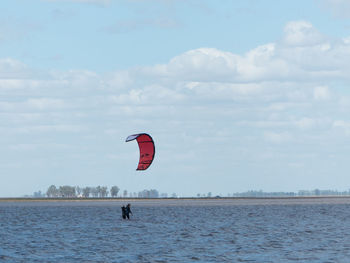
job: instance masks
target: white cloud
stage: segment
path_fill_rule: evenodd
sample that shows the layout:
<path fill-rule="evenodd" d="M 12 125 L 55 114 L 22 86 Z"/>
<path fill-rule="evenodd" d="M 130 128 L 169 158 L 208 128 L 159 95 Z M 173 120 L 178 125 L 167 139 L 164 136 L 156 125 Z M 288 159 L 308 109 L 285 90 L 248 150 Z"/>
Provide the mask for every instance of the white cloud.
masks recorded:
<path fill-rule="evenodd" d="M 126 90 L 131 87 L 135 82 L 129 71 L 125 70 L 124 71 L 120 71 L 111 73 L 104 76 L 104 82 L 103 84 L 104 88 L 108 89 L 117 90 Z"/>
<path fill-rule="evenodd" d="M 304 129 L 309 129 L 314 127 L 316 123 L 314 119 L 305 117 L 295 122 L 297 126 L 298 127 Z"/>
<path fill-rule="evenodd" d="M 319 87 L 315 87 L 314 90 L 314 99 L 317 100 L 326 100 L 330 99 L 331 95 L 328 87 L 326 86 L 321 86 Z"/>
<path fill-rule="evenodd" d="M 288 45 L 289 46 L 313 46 L 324 42 L 325 38 L 325 37 L 318 32 L 313 26 L 312 24 L 306 21 L 294 21 L 287 23 L 287 24 L 284 29 L 285 35 L 283 40 L 284 44 Z"/>
<path fill-rule="evenodd" d="M 339 80 L 348 81 L 350 69 L 349 61 L 350 55 L 350 43 L 344 40 L 331 40 L 317 31 L 308 21 L 297 21 L 288 23 L 282 40 L 257 47 L 242 55 L 211 48 L 201 48 L 188 51 L 173 58 L 166 64 L 135 68 L 102 75 L 86 70 L 62 72 L 56 71 L 46 73 L 45 77 L 38 78 L 24 63 L 11 59 L 1 59 L 0 64 L 0 91 L 6 96 L 24 95 L 28 98 L 26 103 L 5 98 L 0 105 L 6 111 L 20 107 L 28 107 L 34 110 L 51 110 L 93 109 L 97 111 L 101 106 L 109 112 L 117 112 L 117 108 L 132 104 L 152 107 L 166 104 L 181 105 L 195 105 L 199 103 L 242 103 L 267 115 L 271 112 L 285 112 L 298 107 L 310 107 L 314 101 L 331 101 L 338 98 L 332 95 L 332 87 L 326 83 L 336 77 Z M 128 111 L 138 109 L 130 107 Z"/>
<path fill-rule="evenodd" d="M 35 111 L 40 111 L 47 114 L 49 111 L 56 110 L 63 110 L 68 109 L 73 107 L 68 105 L 64 100 L 55 98 L 48 98 L 42 97 L 44 98 L 30 98 L 25 101 L 4 101 L 0 102 L 0 109 L 4 112 L 16 112 L 16 114 L 23 114 L 23 112 L 25 112 L 29 113 Z"/>
<path fill-rule="evenodd" d="M 350 59 L 350 43 L 345 39 L 334 40 L 323 35 L 316 30 L 309 22 L 301 21 L 289 22 L 285 28 L 285 34 L 281 41 L 260 46 L 242 55 L 222 51 L 212 48 L 200 48 L 186 52 L 170 60 L 168 64 L 139 69 L 143 74 L 148 76 L 153 75 L 154 77 L 196 82 L 231 82 L 235 83 L 244 82 L 277 81 L 312 81 L 337 78 L 348 80 L 349 78 L 350 66 L 348 62 Z"/>
<path fill-rule="evenodd" d="M 278 126 L 282 123 L 283 115 L 294 110 L 295 114 L 311 107 L 313 103 L 321 101 L 331 103 L 338 98 L 332 91 L 331 84 L 326 82 L 336 77 L 348 81 L 350 46 L 348 42 L 342 40 L 334 41 L 322 36 L 310 23 L 303 21 L 289 22 L 285 28 L 285 35 L 281 41 L 260 46 L 251 50 L 244 55 L 240 55 L 212 48 L 201 48 L 188 51 L 173 58 L 166 64 L 136 68 L 105 74 L 82 70 L 64 72 L 54 71 L 46 73 L 45 78 L 39 78 L 34 74 L 30 75 L 31 70 L 23 63 L 10 59 L 0 60 L 0 73 L 5 79 L 0 80 L 0 91 L 6 96 L 0 104 L 1 108 L 7 112 L 16 111 L 21 114 L 25 110 L 34 113 L 38 111 L 49 113 L 56 111 L 66 114 L 74 110 L 75 114 L 68 117 L 70 121 L 87 117 L 82 112 L 91 111 L 94 115 L 102 110 L 110 114 L 136 114 L 159 112 L 166 105 L 176 106 L 178 120 L 186 116 L 186 111 L 197 112 L 203 110 L 198 105 L 218 105 L 218 110 L 205 106 L 203 116 L 215 116 L 223 107 L 228 108 L 232 105 L 232 109 L 226 111 L 223 115 L 236 117 L 241 124 L 241 118 L 250 118 L 249 114 L 260 114 L 264 120 L 255 120 L 259 123 L 268 123 Z M 309 129 L 316 126 L 312 121 L 312 114 L 308 120 L 296 115 L 294 118 L 288 117 L 298 128 Z M 28 96 L 26 101 L 14 101 L 11 96 Z M 281 115 L 278 119 L 271 122 L 267 119 L 274 114 Z M 6 78 L 12 74 L 11 80 Z M 29 79 L 21 79 L 24 75 Z"/>
<path fill-rule="evenodd" d="M 33 72 L 23 63 L 17 60 L 9 58 L 3 58 L 5 59 L 0 59 L 0 80 L 7 79 L 18 79 L 27 78 L 33 75 Z"/>
<path fill-rule="evenodd" d="M 269 141 L 267 142 L 278 143 L 286 143 L 291 141 L 292 137 L 292 135 L 288 132 L 266 132 L 264 135 L 265 140 Z"/>
<path fill-rule="evenodd" d="M 342 132 L 347 136 L 349 136 L 350 134 L 350 121 L 348 120 L 341 120 L 337 119 L 339 120 L 334 120 L 333 123 L 333 127 L 334 129 Z M 339 134 L 338 135 L 339 137 Z"/>
<path fill-rule="evenodd" d="M 111 102 L 119 104 L 141 104 L 145 105 L 149 104 L 162 105 L 171 103 L 175 103 L 178 101 L 183 101 L 186 97 L 182 94 L 171 89 L 162 86 L 156 85 L 145 86 L 145 87 L 141 89 L 132 89 L 127 93 L 118 95 L 114 95 L 110 96 Z"/>
<path fill-rule="evenodd" d="M 28 105 L 29 106 L 40 110 L 53 108 L 55 109 L 64 107 L 65 103 L 62 99 L 43 98 L 40 98 L 36 99 L 28 99 L 27 103 Z"/>
<path fill-rule="evenodd" d="M 37 151 L 42 149 L 47 150 L 71 150 L 72 148 L 70 145 L 64 144 L 49 143 L 45 144 L 39 144 L 30 143 L 26 144 L 14 144 L 9 146 L 9 149 L 13 151 L 17 151 L 21 152 L 26 151 Z"/>
<path fill-rule="evenodd" d="M 242 167 L 248 165 L 249 159 L 254 159 L 256 172 L 264 153 L 268 147 L 268 155 L 280 158 L 281 165 L 300 162 L 300 152 L 306 152 L 304 156 L 315 156 L 315 152 L 334 147 L 334 142 L 341 146 L 350 131 L 348 112 L 350 101 L 345 91 L 349 85 L 350 62 L 350 44 L 348 40 L 330 38 L 320 33 L 308 22 L 298 21 L 289 23 L 281 40 L 257 47 L 242 55 L 213 48 L 201 48 L 190 50 L 171 59 L 165 64 L 134 68 L 100 74 L 86 70 L 37 72 L 21 62 L 10 58 L 0 59 L 0 113 L 2 120 L 0 131 L 0 140 L 15 152 L 42 151 L 44 157 L 46 149 L 43 145 L 52 145 L 52 149 L 59 149 L 53 145 L 71 145 L 77 158 L 86 154 L 83 150 L 89 149 L 96 166 L 105 167 L 107 161 L 101 156 L 114 156 L 128 151 L 123 145 L 124 136 L 141 131 L 147 131 L 155 135 L 163 151 L 177 151 L 175 155 L 193 157 L 193 168 L 199 174 L 203 169 L 203 162 L 213 169 L 219 163 L 223 170 L 231 168 L 232 162 L 225 162 L 218 157 L 214 163 L 207 150 L 222 152 L 225 160 L 242 160 Z M 125 166 L 116 159 L 110 166 L 111 170 Z M 74 165 L 81 167 L 90 162 L 85 156 L 82 162 Z M 174 165 L 174 173 L 181 174 L 180 166 Z M 71 159 L 65 159 L 64 163 L 69 163 Z M 159 170 L 165 164 L 159 163 Z M 342 83 L 340 89 L 336 83 Z M 178 144 L 184 145 L 179 150 Z"/>
<path fill-rule="evenodd" d="M 327 117 L 321 117 L 317 116 L 312 118 L 310 117 L 303 117 L 294 121 L 293 124 L 297 127 L 301 129 L 305 132 L 307 131 L 305 130 L 310 130 L 317 133 L 323 130 L 329 130 L 332 128 L 333 122 L 331 118 Z"/>
<path fill-rule="evenodd" d="M 15 129 L 14 128 L 15 132 L 20 133 L 48 133 L 55 132 L 62 133 L 60 132 L 69 133 L 79 133 L 85 130 L 86 130 L 86 128 L 78 125 L 34 125 L 32 126 L 25 126 Z"/>
<path fill-rule="evenodd" d="M 225 52 L 212 48 L 198 48 L 200 49 L 191 50 L 173 58 L 167 65 L 157 65 L 153 67 L 147 67 L 140 69 L 140 73 L 155 77 L 160 77 L 188 81 L 203 81 L 220 80 L 224 81 L 229 79 L 233 79 L 237 73 L 236 65 L 238 56 L 229 52 Z"/>

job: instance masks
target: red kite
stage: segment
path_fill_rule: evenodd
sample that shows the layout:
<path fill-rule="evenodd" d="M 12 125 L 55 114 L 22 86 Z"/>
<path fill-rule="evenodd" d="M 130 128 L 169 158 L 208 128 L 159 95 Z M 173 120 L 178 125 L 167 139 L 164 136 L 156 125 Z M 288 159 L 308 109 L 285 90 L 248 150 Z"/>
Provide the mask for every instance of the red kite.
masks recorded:
<path fill-rule="evenodd" d="M 145 133 L 139 133 L 141 134 L 136 134 L 128 136 L 126 140 L 126 142 L 128 142 L 136 139 L 137 140 L 140 152 L 140 157 L 138 165 L 137 170 L 146 170 L 151 164 L 154 158 L 155 152 L 155 148 L 153 140 L 151 136 Z"/>

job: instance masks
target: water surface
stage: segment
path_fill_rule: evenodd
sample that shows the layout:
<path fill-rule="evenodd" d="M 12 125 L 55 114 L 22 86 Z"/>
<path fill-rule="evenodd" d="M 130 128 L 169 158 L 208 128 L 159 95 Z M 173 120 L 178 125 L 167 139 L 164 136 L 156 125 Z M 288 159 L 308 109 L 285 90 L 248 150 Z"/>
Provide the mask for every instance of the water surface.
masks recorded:
<path fill-rule="evenodd" d="M 0 202 L 0 262 L 350 262 L 350 205 L 348 199 L 304 199 L 259 199 L 255 200 L 243 199 L 241 200 L 218 200 L 197 202 L 193 200 L 145 201 L 131 201 L 132 209 L 134 214 L 131 220 L 122 220 L 120 206 L 125 203 L 120 201 L 86 202 Z"/>

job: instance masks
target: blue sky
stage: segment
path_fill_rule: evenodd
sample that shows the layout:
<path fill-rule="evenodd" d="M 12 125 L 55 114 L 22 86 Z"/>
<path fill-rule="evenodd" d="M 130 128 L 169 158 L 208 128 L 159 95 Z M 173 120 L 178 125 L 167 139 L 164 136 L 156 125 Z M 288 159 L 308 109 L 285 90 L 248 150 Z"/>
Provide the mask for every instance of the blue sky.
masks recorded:
<path fill-rule="evenodd" d="M 290 1 L 249 0 L 239 1 L 126 0 L 122 1 L 94 0 L 44 0 L 18 1 L 12 0 L 0 2 L 0 112 L 2 120 L 0 128 L 1 155 L 0 168 L 0 196 L 18 196 L 46 189 L 51 185 L 109 186 L 116 185 L 131 192 L 154 188 L 164 192 L 187 196 L 211 192 L 224 195 L 235 192 L 250 190 L 279 191 L 295 191 L 314 188 L 346 190 L 350 188 L 349 164 L 350 108 L 349 80 L 350 66 L 350 3 L 340 0 Z M 126 136 L 140 132 L 149 132 L 156 142 L 156 158 L 150 169 L 142 173 L 134 171 L 137 165 L 138 149 L 136 143 L 124 143 Z"/>
<path fill-rule="evenodd" d="M 284 24 L 293 20 L 311 20 L 313 25 L 326 33 L 341 37 L 346 33 L 350 24 L 338 19 L 332 19 L 322 2 L 312 1 L 260 1 L 256 0 L 240 1 L 220 1 L 220 6 L 214 1 L 77 1 L 15 1 L 2 2 L 1 14 L 2 20 L 2 41 L 1 56 L 12 57 L 39 68 L 62 69 L 86 69 L 101 72 L 127 68 L 135 66 L 165 63 L 174 56 L 199 47 L 213 47 L 223 50 L 241 54 L 255 47 L 279 39 Z"/>

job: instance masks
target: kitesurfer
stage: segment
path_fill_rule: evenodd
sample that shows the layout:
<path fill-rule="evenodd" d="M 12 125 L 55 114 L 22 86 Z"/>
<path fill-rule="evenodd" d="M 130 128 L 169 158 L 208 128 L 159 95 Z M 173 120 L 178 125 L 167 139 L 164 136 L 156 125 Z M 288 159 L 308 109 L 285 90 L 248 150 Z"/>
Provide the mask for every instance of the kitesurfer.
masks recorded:
<path fill-rule="evenodd" d="M 122 211 L 122 218 L 125 219 L 126 219 L 126 207 L 124 206 L 121 207 Z"/>
<path fill-rule="evenodd" d="M 129 204 L 127 205 L 125 211 L 126 209 L 126 213 L 125 214 L 128 219 L 130 219 L 130 215 L 128 214 L 132 214 L 132 212 L 130 208 L 131 205 Z"/>
<path fill-rule="evenodd" d="M 122 211 L 122 218 L 124 219 L 128 218 L 126 219 L 130 219 L 130 214 L 132 214 L 132 213 L 130 206 L 132 205 L 128 204 L 126 207 L 124 206 L 121 207 Z"/>

